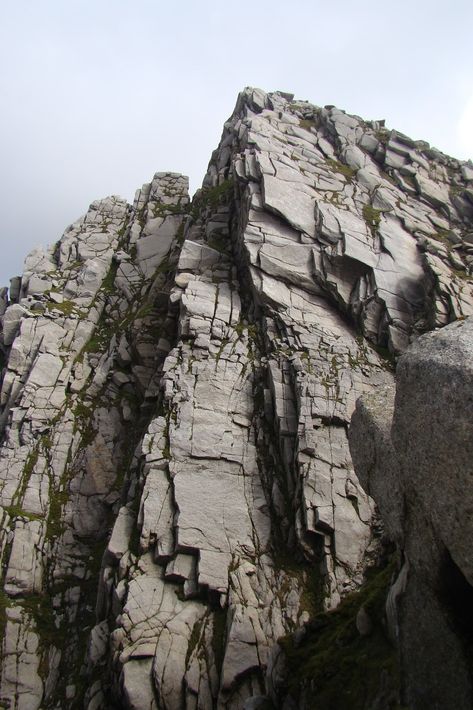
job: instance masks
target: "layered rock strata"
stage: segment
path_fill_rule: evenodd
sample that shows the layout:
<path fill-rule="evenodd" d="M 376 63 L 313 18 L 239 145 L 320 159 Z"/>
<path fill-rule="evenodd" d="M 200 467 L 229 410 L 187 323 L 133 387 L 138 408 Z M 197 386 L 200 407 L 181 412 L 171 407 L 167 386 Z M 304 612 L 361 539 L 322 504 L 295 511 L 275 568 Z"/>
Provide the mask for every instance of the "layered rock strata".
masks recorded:
<path fill-rule="evenodd" d="M 94 203 L 84 218 L 70 227 L 55 247 L 28 255 L 23 276 L 0 294 L 4 370 L 1 395 L 2 447 L 0 457 L 4 597 L 1 700 L 14 708 L 64 707 L 185 708 L 250 708 L 267 694 L 265 672 L 278 639 L 302 626 L 317 609 L 335 607 L 346 592 L 357 588 L 377 554 L 378 524 L 372 501 L 359 484 L 351 462 L 346 433 L 357 397 L 392 384 L 391 359 L 421 332 L 473 313 L 471 217 L 473 213 L 471 168 L 405 136 L 331 107 L 320 109 L 284 94 L 248 89 L 241 93 L 201 187 L 190 204 L 185 177 L 160 173 L 137 194 L 133 207 L 117 197 Z"/>
<path fill-rule="evenodd" d="M 350 430 L 350 446 L 358 475 L 366 491 L 378 504 L 390 538 L 396 543 L 401 554 L 402 566 L 390 590 L 387 607 L 391 632 L 399 647 L 405 704 L 416 710 L 431 708 L 471 708 L 473 700 L 471 653 L 473 583 L 470 547 L 472 496 L 471 484 L 473 393 L 473 318 L 452 324 L 438 332 L 422 336 L 400 359 L 396 374 L 396 385 L 364 397 L 358 402 Z"/>

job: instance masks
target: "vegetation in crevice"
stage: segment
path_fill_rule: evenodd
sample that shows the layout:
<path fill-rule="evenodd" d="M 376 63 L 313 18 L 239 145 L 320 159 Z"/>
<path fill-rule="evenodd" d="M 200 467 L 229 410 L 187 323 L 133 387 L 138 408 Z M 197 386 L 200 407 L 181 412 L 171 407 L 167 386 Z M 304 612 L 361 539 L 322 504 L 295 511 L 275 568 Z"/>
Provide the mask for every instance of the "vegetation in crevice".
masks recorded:
<path fill-rule="evenodd" d="M 111 294 L 115 292 L 115 280 L 117 273 L 119 264 L 116 260 L 112 260 L 109 270 L 102 282 L 101 286 L 101 290 L 107 294 Z"/>
<path fill-rule="evenodd" d="M 220 675 L 223 664 L 226 640 L 227 622 L 227 607 L 223 608 L 217 608 L 213 610 L 213 631 L 211 643 L 217 671 Z"/>
<path fill-rule="evenodd" d="M 330 158 L 326 158 L 326 163 L 331 167 L 332 171 L 339 173 L 344 176 L 347 182 L 352 182 L 353 178 L 356 173 L 356 171 L 347 165 L 337 160 Z"/>
<path fill-rule="evenodd" d="M 66 300 L 60 303 L 55 302 L 51 300 L 46 303 L 46 307 L 47 311 L 58 311 L 64 315 L 68 317 L 72 315 L 76 315 L 80 316 L 80 311 L 76 303 L 72 301 Z"/>
<path fill-rule="evenodd" d="M 399 672 L 397 652 L 389 638 L 385 617 L 385 604 L 388 590 L 397 562 L 395 556 L 382 568 L 371 570 L 365 583 L 358 591 L 346 596 L 335 610 L 315 615 L 305 627 L 303 636 L 286 636 L 278 641 L 285 654 L 287 670 L 284 692 L 296 702 L 303 702 L 307 710 L 323 708 L 327 710 L 368 710 L 373 702 L 381 697 L 382 707 L 386 710 L 399 710 Z M 357 618 L 361 613 L 367 621 L 362 635 L 357 627 Z"/>
<path fill-rule="evenodd" d="M 150 208 L 152 212 L 153 218 L 162 217 L 166 217 L 172 215 L 182 215 L 187 213 L 188 209 L 188 205 L 181 204 L 180 199 L 177 204 L 166 203 L 161 201 L 155 201 L 150 204 Z"/>
<path fill-rule="evenodd" d="M 363 213 L 363 217 L 365 221 L 374 238 L 379 227 L 381 218 L 381 211 L 374 208 L 371 205 L 365 204 L 362 211 Z"/>
<path fill-rule="evenodd" d="M 198 191 L 193 200 L 190 208 L 190 212 L 194 219 L 197 219 L 206 207 L 215 210 L 220 206 L 228 204 L 234 189 L 234 184 L 232 178 L 225 179 L 218 185 L 211 187 L 204 187 Z"/>
<path fill-rule="evenodd" d="M 212 248 L 221 253 L 228 253 L 229 249 L 231 245 L 229 238 L 226 234 L 221 232 L 213 231 L 207 240 L 207 245 Z"/>
<path fill-rule="evenodd" d="M 304 118 L 299 120 L 299 126 L 304 129 L 310 131 L 311 128 L 316 128 L 317 126 L 317 122 L 313 119 Z"/>

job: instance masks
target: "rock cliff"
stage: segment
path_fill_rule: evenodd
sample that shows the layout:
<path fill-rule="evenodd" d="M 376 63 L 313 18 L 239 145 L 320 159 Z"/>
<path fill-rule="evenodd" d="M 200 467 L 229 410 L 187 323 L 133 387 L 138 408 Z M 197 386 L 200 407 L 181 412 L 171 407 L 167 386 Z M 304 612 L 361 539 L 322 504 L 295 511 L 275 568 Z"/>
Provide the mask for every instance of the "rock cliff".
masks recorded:
<path fill-rule="evenodd" d="M 365 489 L 378 503 L 389 536 L 399 549 L 402 566 L 390 589 L 387 607 L 391 634 L 399 646 L 405 700 L 408 706 L 417 709 L 472 708 L 473 699 L 471 643 L 473 636 L 473 582 L 471 549 L 472 503 L 471 482 L 473 451 L 472 423 L 473 419 L 473 317 L 450 325 L 438 332 L 422 336 L 400 359 L 396 374 L 396 388 L 390 387 L 359 399 L 350 430 L 350 446 L 357 472 Z"/>
<path fill-rule="evenodd" d="M 358 398 L 393 386 L 393 361 L 419 334 L 473 314 L 473 166 L 447 157 L 424 143 L 332 107 L 318 108 L 286 94 L 243 90 L 210 161 L 203 186 L 190 202 L 186 177 L 160 172 L 136 194 L 133 206 L 116 196 L 95 202 L 53 247 L 29 254 L 22 277 L 0 292 L 2 388 L 0 406 L 0 491 L 2 586 L 0 622 L 2 626 L 0 704 L 20 710 L 40 708 L 230 709 L 270 706 L 303 707 L 304 698 L 288 687 L 282 640 L 305 633 L 317 613 L 332 609 L 361 586 L 382 555 L 380 522 L 373 502 L 355 476 L 348 445 L 348 426 Z M 364 696 L 362 708 L 381 701 L 384 669 L 376 669 L 380 679 Z"/>

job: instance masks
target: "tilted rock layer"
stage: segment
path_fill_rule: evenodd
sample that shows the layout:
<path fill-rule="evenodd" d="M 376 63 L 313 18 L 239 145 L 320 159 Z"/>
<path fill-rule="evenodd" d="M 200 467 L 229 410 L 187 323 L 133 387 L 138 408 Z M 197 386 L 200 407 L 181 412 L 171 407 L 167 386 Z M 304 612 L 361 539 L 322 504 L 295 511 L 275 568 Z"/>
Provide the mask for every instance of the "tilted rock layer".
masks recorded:
<path fill-rule="evenodd" d="M 362 489 L 352 467 L 346 432 L 358 397 L 393 383 L 391 360 L 421 333 L 473 313 L 473 285 L 469 276 L 473 258 L 473 169 L 417 141 L 331 107 L 320 109 L 285 94 L 248 89 L 241 93 L 201 187 L 190 204 L 186 177 L 160 172 L 137 193 L 133 207 L 115 196 L 92 204 L 85 217 L 69 227 L 55 247 L 28 255 L 23 276 L 0 292 L 2 374 L 0 476 L 3 638 L 0 701 L 12 708 L 226 708 L 256 707 L 269 694 L 278 705 L 278 639 L 304 625 L 317 610 L 335 607 L 346 592 L 357 589 L 377 557 L 379 530 L 373 502 Z"/>

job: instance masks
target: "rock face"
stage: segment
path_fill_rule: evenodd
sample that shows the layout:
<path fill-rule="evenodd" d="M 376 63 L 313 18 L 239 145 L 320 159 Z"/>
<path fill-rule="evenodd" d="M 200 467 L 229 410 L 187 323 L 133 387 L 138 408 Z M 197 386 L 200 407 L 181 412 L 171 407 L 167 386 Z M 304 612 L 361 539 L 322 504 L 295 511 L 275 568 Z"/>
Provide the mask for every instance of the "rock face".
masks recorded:
<path fill-rule="evenodd" d="M 395 387 L 361 398 L 352 419 L 350 446 L 357 473 L 367 493 L 373 496 L 379 506 L 391 538 L 402 553 L 402 567 L 388 599 L 392 632 L 399 642 L 402 674 L 405 680 L 405 703 L 414 709 L 441 708 L 471 708 L 473 701 L 471 657 L 473 583 L 471 551 L 469 544 L 471 537 L 473 494 L 471 481 L 473 400 L 473 318 L 455 323 L 438 332 L 422 336 L 399 360 Z"/>
<path fill-rule="evenodd" d="M 2 376 L 0 474 L 3 639 L 0 701 L 12 708 L 82 707 L 97 708 L 249 708 L 280 699 L 276 681 L 278 639 L 301 628 L 317 610 L 332 608 L 362 583 L 366 569 L 378 558 L 379 534 L 373 501 L 361 487 L 352 466 L 347 433 L 357 398 L 393 386 L 391 360 L 422 332 L 473 313 L 471 167 L 373 122 L 364 122 L 332 107 L 320 109 L 284 94 L 248 89 L 241 93 L 200 189 L 190 203 L 184 176 L 160 172 L 137 193 L 133 206 L 114 196 L 92 204 L 85 217 L 69 227 L 54 248 L 29 254 L 22 278 L 0 293 Z M 401 494 L 394 485 L 389 492 L 396 504 Z"/>

